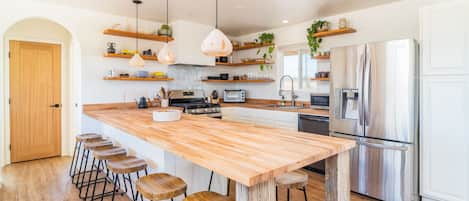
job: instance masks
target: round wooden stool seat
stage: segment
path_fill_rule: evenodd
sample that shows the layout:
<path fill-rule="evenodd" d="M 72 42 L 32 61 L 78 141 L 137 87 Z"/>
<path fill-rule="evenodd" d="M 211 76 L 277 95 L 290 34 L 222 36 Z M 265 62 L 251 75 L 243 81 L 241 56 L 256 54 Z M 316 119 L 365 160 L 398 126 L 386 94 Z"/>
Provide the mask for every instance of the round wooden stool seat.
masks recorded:
<path fill-rule="evenodd" d="M 92 140 L 97 140 L 102 139 L 102 135 L 101 135 L 94 133 L 84 133 L 86 134 L 81 134 L 76 136 L 76 141 L 82 142 Z"/>
<path fill-rule="evenodd" d="M 299 189 L 304 188 L 308 183 L 308 177 L 307 173 L 300 171 L 296 170 L 296 171 L 289 172 L 275 178 L 275 181 L 277 186 L 284 187 L 292 189 L 294 188 Z"/>
<path fill-rule="evenodd" d="M 106 149 L 113 147 L 113 145 L 112 141 L 108 140 L 100 139 L 102 140 L 93 141 L 89 142 L 85 142 L 84 147 L 87 150 Z"/>
<path fill-rule="evenodd" d="M 203 191 L 204 192 L 199 192 L 189 195 L 186 199 L 185 197 L 184 201 L 231 201 L 228 196 L 224 196 L 215 192 Z"/>
<path fill-rule="evenodd" d="M 178 196 L 186 192 L 187 186 L 185 182 L 181 178 L 177 177 L 164 173 L 157 173 L 146 176 L 139 179 L 136 184 L 137 190 L 139 192 L 146 198 L 153 201 L 170 199 L 174 197 Z"/>
<path fill-rule="evenodd" d="M 115 157 L 110 160 L 109 161 L 107 165 L 110 170 L 115 173 L 121 174 L 125 174 L 137 172 L 143 170 L 148 166 L 145 160 L 132 156 L 123 156 L 119 157 Z"/>
<path fill-rule="evenodd" d="M 112 147 L 105 149 L 99 149 L 94 151 L 93 154 L 94 158 L 98 160 L 112 160 L 113 158 L 126 156 L 127 154 L 127 152 L 125 148 L 113 146 L 114 147 Z"/>

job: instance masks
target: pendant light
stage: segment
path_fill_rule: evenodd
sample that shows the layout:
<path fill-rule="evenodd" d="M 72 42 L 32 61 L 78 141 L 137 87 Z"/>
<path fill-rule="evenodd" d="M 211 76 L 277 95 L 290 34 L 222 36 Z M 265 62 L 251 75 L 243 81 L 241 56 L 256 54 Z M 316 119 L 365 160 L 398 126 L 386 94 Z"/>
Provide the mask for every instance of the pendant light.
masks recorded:
<path fill-rule="evenodd" d="M 133 0 L 133 2 L 136 6 L 136 51 L 134 55 L 129 62 L 129 65 L 133 67 L 144 67 L 144 61 L 138 52 L 138 15 L 138 8 L 139 4 L 142 4 L 142 1 L 140 0 Z"/>
<path fill-rule="evenodd" d="M 202 43 L 201 48 L 202 52 L 206 55 L 211 56 L 227 56 L 231 54 L 233 49 L 231 42 L 228 38 L 223 32 L 218 29 L 218 0 L 216 0 L 216 24 L 215 29 L 211 31 Z"/>
<path fill-rule="evenodd" d="M 166 42 L 163 47 L 159 52 L 158 55 L 158 61 L 163 64 L 174 64 L 176 61 L 174 53 L 173 53 L 169 47 L 168 42 L 168 37 L 166 37 Z M 169 2 L 170 1 L 166 0 L 166 25 L 169 25 Z"/>

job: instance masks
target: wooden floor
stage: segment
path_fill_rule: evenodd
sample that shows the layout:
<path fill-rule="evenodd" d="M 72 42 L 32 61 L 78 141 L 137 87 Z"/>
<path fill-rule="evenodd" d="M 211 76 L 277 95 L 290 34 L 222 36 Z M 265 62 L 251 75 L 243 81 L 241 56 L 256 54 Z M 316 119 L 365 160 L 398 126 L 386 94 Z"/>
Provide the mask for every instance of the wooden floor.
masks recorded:
<path fill-rule="evenodd" d="M 78 197 L 78 191 L 71 182 L 68 172 L 71 157 L 57 157 L 53 158 L 20 163 L 7 166 L 1 170 L 0 177 L 3 185 L 0 184 L 0 201 L 81 201 Z M 310 178 L 308 188 L 308 201 L 320 201 L 324 200 L 324 177 L 314 173 L 309 173 Z M 291 201 L 304 201 L 303 195 L 301 191 L 292 190 L 291 193 Z M 370 201 L 371 199 L 361 196 L 352 193 L 351 201 Z M 286 189 L 279 189 L 279 201 L 286 201 Z M 117 196 L 115 201 L 131 201 L 126 196 Z M 231 185 L 231 195 L 234 195 L 234 185 Z M 109 198 L 104 200 L 111 200 Z"/>

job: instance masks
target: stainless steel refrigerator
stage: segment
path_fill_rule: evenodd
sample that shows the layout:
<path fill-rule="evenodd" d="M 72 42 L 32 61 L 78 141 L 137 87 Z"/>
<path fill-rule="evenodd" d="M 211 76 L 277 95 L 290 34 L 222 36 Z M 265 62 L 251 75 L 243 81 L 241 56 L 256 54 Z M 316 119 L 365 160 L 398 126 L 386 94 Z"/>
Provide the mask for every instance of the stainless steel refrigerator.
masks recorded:
<path fill-rule="evenodd" d="M 417 176 L 418 162 L 417 152 L 418 102 L 418 47 L 414 40 L 407 39 L 383 42 L 371 43 L 354 46 L 335 48 L 331 50 L 331 90 L 330 130 L 332 136 L 351 139 L 357 141 L 357 147 L 351 151 L 351 187 L 352 191 L 382 200 L 393 201 L 410 201 L 418 198 Z"/>

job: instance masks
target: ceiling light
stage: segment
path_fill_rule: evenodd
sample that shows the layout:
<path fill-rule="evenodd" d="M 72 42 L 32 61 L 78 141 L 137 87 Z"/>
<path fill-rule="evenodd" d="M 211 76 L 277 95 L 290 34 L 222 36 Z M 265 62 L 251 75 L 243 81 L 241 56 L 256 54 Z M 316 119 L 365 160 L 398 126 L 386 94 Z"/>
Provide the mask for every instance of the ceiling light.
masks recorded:
<path fill-rule="evenodd" d="M 216 0 L 216 24 L 215 29 L 211 31 L 202 43 L 201 48 L 202 52 L 206 55 L 211 56 L 227 56 L 231 54 L 233 48 L 231 42 L 228 38 L 223 32 L 218 29 L 218 0 Z"/>
<path fill-rule="evenodd" d="M 135 67 L 144 67 L 144 61 L 140 55 L 139 56 L 138 49 L 138 6 L 143 2 L 139 0 L 133 0 L 133 2 L 136 6 L 136 51 L 133 57 L 130 59 L 129 64 L 130 66 Z"/>
<path fill-rule="evenodd" d="M 161 50 L 159 51 L 158 56 L 158 61 L 163 64 L 174 64 L 176 61 L 174 53 L 173 53 L 169 47 L 168 42 L 168 37 L 166 37 L 166 42 Z M 167 0 L 166 3 L 167 8 L 166 9 L 166 25 L 170 26 L 169 25 L 168 21 L 169 17 L 169 1 Z"/>
<path fill-rule="evenodd" d="M 282 20 L 282 23 L 286 24 L 290 22 L 287 20 Z"/>

